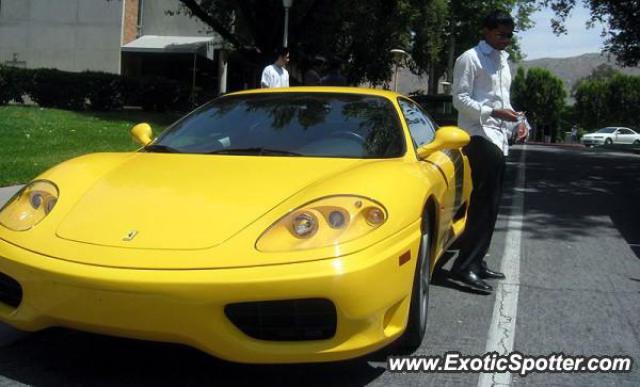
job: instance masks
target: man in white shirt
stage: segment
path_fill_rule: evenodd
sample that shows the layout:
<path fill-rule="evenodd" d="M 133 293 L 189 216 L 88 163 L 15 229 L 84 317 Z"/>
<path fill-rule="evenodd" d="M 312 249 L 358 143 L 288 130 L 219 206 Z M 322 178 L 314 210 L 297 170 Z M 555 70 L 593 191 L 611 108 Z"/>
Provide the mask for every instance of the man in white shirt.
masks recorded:
<path fill-rule="evenodd" d="M 262 73 L 261 82 L 261 88 L 272 88 L 289 87 L 289 74 L 285 67 L 288 63 L 290 58 L 289 52 L 287 48 L 282 48 L 277 53 L 277 59 L 273 64 L 265 67 Z"/>
<path fill-rule="evenodd" d="M 451 278 L 474 289 L 489 292 L 493 289 L 484 279 L 505 279 L 504 274 L 489 269 L 483 260 L 489 248 L 498 213 L 505 165 L 505 157 L 508 153 L 508 139 L 517 122 L 524 118 L 524 114 L 513 111 L 510 100 L 511 75 L 505 50 L 511 42 L 515 25 L 514 21 L 508 13 L 500 11 L 494 11 L 485 18 L 483 29 L 484 39 L 475 47 L 462 54 L 455 63 L 453 85 L 453 105 L 458 111 L 458 126 L 467 131 L 471 136 L 471 143 L 463 149 L 469 160 L 472 171 L 473 188 L 465 231 L 456 244 L 460 251 L 451 271 Z M 523 139 L 527 135 L 525 125 L 518 125 L 518 139 Z"/>

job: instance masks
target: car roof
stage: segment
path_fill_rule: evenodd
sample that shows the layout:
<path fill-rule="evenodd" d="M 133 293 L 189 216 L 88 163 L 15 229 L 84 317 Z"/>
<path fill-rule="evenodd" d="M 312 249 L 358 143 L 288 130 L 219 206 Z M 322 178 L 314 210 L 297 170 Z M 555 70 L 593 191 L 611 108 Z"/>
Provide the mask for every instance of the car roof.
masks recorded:
<path fill-rule="evenodd" d="M 272 93 L 342 93 L 366 95 L 379 96 L 394 100 L 398 97 L 406 97 L 401 94 L 388 90 L 367 88 L 351 87 L 308 86 L 302 86 L 300 87 L 276 88 L 267 88 L 246 90 L 225 94 L 226 96 L 239 95 L 246 95 Z"/>

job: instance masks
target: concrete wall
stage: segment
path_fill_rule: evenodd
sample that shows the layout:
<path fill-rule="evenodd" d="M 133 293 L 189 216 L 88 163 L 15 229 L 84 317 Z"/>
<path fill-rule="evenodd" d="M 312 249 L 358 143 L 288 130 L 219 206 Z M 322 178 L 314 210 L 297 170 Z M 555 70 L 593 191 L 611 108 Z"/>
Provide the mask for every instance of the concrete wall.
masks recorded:
<path fill-rule="evenodd" d="M 196 18 L 192 18 L 183 13 L 171 16 L 166 14 L 166 10 L 175 11 L 179 10 L 179 2 L 175 0 L 140 0 L 142 4 L 142 19 L 141 34 L 146 35 L 192 36 L 210 36 L 209 28 L 203 23 Z"/>
<path fill-rule="evenodd" d="M 20 62 L 24 61 L 27 68 L 49 67 L 69 71 L 95 70 L 116 73 L 120 73 L 120 45 L 122 36 L 123 0 L 0 0 L 0 64 L 12 61 L 16 53 Z"/>

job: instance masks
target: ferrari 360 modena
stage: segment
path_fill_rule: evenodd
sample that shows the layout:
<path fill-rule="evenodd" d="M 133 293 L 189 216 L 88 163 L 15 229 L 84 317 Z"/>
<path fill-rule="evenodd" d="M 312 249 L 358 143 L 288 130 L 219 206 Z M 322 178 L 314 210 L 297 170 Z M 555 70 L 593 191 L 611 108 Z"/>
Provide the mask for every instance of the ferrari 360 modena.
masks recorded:
<path fill-rule="evenodd" d="M 227 360 L 249 363 L 281 363 L 333 361 L 357 357 L 377 350 L 397 340 L 404 346 L 419 347 L 426 332 L 430 275 L 445 250 L 464 230 L 471 189 L 469 164 L 461 150 L 470 137 L 457 127 L 437 127 L 421 106 L 401 95 L 384 90 L 312 87 L 245 91 L 222 96 L 200 107 L 154 138 L 150 125 L 135 125 L 131 135 L 143 146 L 136 152 L 88 154 L 59 164 L 23 187 L 0 211 L 0 320 L 21 330 L 36 331 L 51 327 L 62 327 L 115 336 L 185 344 Z"/>

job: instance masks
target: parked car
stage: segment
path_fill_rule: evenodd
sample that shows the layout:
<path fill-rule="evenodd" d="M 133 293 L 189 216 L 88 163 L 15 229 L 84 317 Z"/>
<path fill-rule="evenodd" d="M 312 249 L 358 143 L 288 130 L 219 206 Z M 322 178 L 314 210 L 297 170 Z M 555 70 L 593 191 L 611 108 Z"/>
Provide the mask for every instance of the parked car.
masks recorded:
<path fill-rule="evenodd" d="M 583 144 L 588 146 L 601 145 L 624 144 L 631 145 L 629 144 L 640 145 L 640 134 L 631 129 L 623 127 L 606 127 L 601 129 L 600 129 L 595 132 L 583 135 L 581 140 Z"/>
<path fill-rule="evenodd" d="M 219 97 L 183 118 L 155 139 L 148 124 L 135 125 L 131 134 L 143 146 L 138 152 L 89 154 L 58 165 L 25 186 L 0 211 L 0 320 L 28 332 L 58 326 L 105 334 L 190 345 L 226 360 L 253 363 L 280 363 L 342 360 L 372 352 L 398 339 L 409 349 L 421 344 L 426 328 L 431 271 L 450 244 L 463 232 L 472 184 L 469 165 L 460 148 L 469 143 L 469 136 L 457 127 L 437 127 L 415 102 L 395 93 L 373 89 L 311 87 L 246 91 Z"/>

